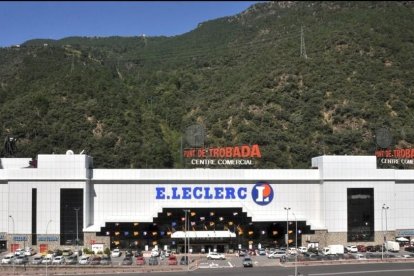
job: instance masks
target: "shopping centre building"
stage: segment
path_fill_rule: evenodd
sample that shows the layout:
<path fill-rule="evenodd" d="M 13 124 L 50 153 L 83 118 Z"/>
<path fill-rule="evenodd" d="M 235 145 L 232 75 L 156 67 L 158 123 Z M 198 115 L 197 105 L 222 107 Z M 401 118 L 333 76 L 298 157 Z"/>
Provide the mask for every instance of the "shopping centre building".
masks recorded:
<path fill-rule="evenodd" d="M 136 248 L 144 250 L 156 246 L 183 250 L 185 232 L 190 238 L 190 247 L 193 252 L 201 252 L 213 249 L 224 252 L 241 248 L 275 247 L 285 245 L 287 231 L 289 246 L 295 246 L 297 236 L 299 246 L 324 246 L 330 244 L 380 244 L 385 237 L 394 240 L 397 236 L 414 237 L 414 170 L 377 169 L 377 158 L 373 156 L 322 156 L 313 158 L 309 169 L 94 169 L 91 156 L 77 154 L 47 155 L 39 154 L 35 164 L 28 158 L 2 158 L 0 165 L 0 248 L 11 250 L 29 246 L 41 251 L 58 247 L 75 246 L 78 239 L 80 246 L 89 247 L 100 244 L 104 247 Z"/>

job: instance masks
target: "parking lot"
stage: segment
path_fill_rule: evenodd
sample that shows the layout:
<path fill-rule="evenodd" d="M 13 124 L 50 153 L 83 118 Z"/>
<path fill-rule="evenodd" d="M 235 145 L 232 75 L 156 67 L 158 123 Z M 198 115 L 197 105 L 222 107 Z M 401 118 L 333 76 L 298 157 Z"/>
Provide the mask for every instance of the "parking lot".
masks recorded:
<path fill-rule="evenodd" d="M 72 272 L 81 270 L 95 273 L 98 271 L 108 271 L 112 268 L 114 272 L 119 270 L 126 271 L 146 272 L 157 271 L 181 271 L 201 269 L 224 268 L 230 268 L 243 267 L 243 257 L 236 254 L 225 254 L 225 260 L 217 259 L 218 260 L 207 259 L 207 254 L 190 254 L 188 263 L 179 263 L 184 255 L 180 254 L 175 255 L 178 263 L 170 264 L 168 257 L 163 258 L 157 257 L 158 263 L 154 265 L 150 265 L 149 261 L 150 257 L 150 253 L 145 251 L 143 255 L 144 263 L 138 264 L 135 256 L 132 256 L 132 264 L 124 264 L 125 254 L 123 250 L 120 257 L 112 257 L 109 264 L 92 263 L 80 264 L 79 262 L 71 264 L 48 264 L 46 269 L 46 264 L 40 264 L 34 265 L 32 262 L 35 256 L 28 257 L 28 263 L 24 264 L 1 264 L 1 269 L 2 275 L 10 275 L 12 270 L 29 276 L 31 272 L 43 273 L 47 268 L 50 275 L 61 273 L 68 270 Z M 349 260 L 376 260 L 381 261 L 382 257 L 386 260 L 396 260 L 403 259 L 407 260 L 414 257 L 413 253 L 402 250 L 397 253 L 383 252 L 363 253 L 348 253 L 338 256 L 320 256 L 313 258 L 308 258 L 302 254 L 297 255 L 298 265 L 303 265 L 307 263 L 322 263 Z M 265 255 L 248 256 L 252 259 L 253 266 L 257 267 L 287 265 L 293 264 L 297 258 L 293 255 L 282 258 L 272 259 Z M 0 254 L 0 259 L 10 253 L 4 252 Z"/>

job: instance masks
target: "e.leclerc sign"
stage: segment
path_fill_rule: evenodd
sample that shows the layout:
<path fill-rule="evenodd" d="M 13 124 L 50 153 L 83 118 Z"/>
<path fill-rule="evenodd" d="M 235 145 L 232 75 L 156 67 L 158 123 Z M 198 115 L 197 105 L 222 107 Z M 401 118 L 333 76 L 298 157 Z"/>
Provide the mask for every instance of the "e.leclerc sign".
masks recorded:
<path fill-rule="evenodd" d="M 273 189 L 269 183 L 262 181 L 258 182 L 252 187 L 249 196 L 249 186 L 245 185 L 239 185 L 235 186 L 227 185 L 221 185 L 214 186 L 200 185 L 184 186 L 186 185 L 172 186 L 160 186 L 156 187 L 156 200 L 231 200 L 235 199 L 242 200 L 249 200 L 250 198 L 257 204 L 263 206 L 271 203 L 274 197 L 274 193 Z"/>

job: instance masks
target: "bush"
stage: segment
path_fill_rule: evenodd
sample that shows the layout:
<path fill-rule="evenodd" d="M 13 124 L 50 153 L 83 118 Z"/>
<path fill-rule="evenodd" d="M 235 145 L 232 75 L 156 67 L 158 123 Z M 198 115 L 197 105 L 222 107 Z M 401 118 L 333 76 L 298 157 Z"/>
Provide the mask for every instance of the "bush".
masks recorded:
<path fill-rule="evenodd" d="M 105 248 L 104 253 L 104 254 L 109 255 L 111 254 L 109 253 L 111 253 L 109 248 Z"/>

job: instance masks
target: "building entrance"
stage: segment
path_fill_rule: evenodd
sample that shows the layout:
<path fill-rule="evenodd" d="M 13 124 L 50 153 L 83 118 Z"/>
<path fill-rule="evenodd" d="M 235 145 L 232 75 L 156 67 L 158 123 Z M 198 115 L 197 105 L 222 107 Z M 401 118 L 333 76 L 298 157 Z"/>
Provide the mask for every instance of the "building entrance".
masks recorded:
<path fill-rule="evenodd" d="M 101 232 L 97 233 L 98 236 L 110 236 L 111 244 L 111 249 L 116 248 L 128 248 L 140 250 L 144 250 L 145 246 L 163 248 L 167 247 L 179 251 L 184 245 L 184 239 L 176 239 L 171 236 L 178 231 L 188 231 L 198 233 L 209 231 L 227 231 L 235 236 L 216 238 L 209 237 L 203 238 L 190 238 L 190 248 L 195 252 L 201 252 L 215 249 L 219 252 L 233 251 L 242 248 L 249 248 L 256 249 L 260 243 L 262 248 L 284 246 L 286 243 L 284 238 L 286 233 L 286 221 L 253 222 L 241 208 L 196 208 L 188 210 L 186 216 L 183 208 L 164 208 L 162 212 L 154 219 L 152 223 L 130 222 L 106 223 L 105 227 L 101 228 Z M 315 234 L 306 223 L 306 221 L 298 221 L 298 244 L 301 244 L 301 238 L 303 234 Z M 289 241 L 292 247 L 295 241 L 295 222 L 289 221 Z M 187 217 L 187 229 L 185 226 L 185 221 Z"/>
<path fill-rule="evenodd" d="M 7 251 L 7 241 L 5 240 L 0 240 L 0 252 Z"/>

